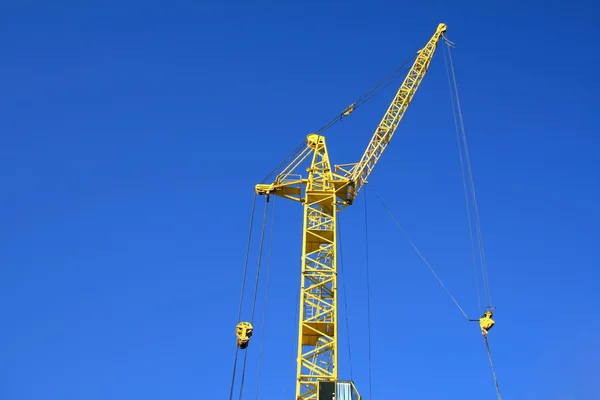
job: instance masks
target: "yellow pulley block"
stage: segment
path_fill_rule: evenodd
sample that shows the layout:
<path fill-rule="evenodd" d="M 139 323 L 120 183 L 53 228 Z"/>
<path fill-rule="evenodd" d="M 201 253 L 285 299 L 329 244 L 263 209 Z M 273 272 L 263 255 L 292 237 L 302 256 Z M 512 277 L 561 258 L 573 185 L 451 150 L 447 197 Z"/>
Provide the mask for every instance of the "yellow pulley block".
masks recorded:
<path fill-rule="evenodd" d="M 495 323 L 496 322 L 492 319 L 493 315 L 492 311 L 486 311 L 483 316 L 479 319 L 480 326 L 483 335 L 487 335 L 488 331 L 492 328 Z"/>
<path fill-rule="evenodd" d="M 250 337 L 252 336 L 253 330 L 253 326 L 248 322 L 241 322 L 236 325 L 237 347 L 240 349 L 244 349 L 248 347 Z"/>
<path fill-rule="evenodd" d="M 347 116 L 351 114 L 354 110 L 355 104 L 353 103 L 344 110 L 343 115 L 343 116 Z"/>

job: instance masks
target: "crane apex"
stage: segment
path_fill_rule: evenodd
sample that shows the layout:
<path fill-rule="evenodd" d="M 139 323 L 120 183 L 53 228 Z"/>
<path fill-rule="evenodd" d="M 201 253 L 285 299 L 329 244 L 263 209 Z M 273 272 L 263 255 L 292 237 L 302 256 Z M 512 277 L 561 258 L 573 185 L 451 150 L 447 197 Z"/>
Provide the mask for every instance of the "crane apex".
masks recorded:
<path fill-rule="evenodd" d="M 445 33 L 447 29 L 447 28 L 446 24 L 442 23 L 441 23 L 438 25 L 437 32 L 441 33 Z"/>
<path fill-rule="evenodd" d="M 324 141 L 324 137 L 314 133 L 312 133 L 307 135 L 307 144 L 310 148 L 314 148 L 320 143 L 322 144 Z"/>

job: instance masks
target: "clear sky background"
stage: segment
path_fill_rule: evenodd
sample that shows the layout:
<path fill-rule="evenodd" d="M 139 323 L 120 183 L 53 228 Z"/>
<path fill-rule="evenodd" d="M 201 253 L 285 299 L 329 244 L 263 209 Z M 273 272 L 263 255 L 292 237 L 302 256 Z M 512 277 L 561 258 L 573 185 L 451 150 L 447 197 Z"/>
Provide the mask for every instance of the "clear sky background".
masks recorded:
<path fill-rule="evenodd" d="M 570 400 L 600 398 L 599 279 L 600 168 L 598 131 L 598 5 L 591 1 L 552 2 L 283 2 L 123 1 L 81 2 L 5 1 L 0 18 L 1 74 L 0 163 L 2 193 L 0 197 L 0 399 L 10 400 L 228 399 L 235 348 L 235 328 L 254 186 L 309 133 L 328 121 L 425 43 L 442 21 L 448 24 L 448 37 L 457 44 L 453 54 L 474 173 L 497 324 L 489 338 L 504 400 Z M 479 327 L 463 317 L 377 201 L 379 194 L 472 319 L 479 317 L 458 153 L 443 54 L 439 50 L 395 137 L 355 205 L 341 213 L 344 267 L 352 364 L 349 359 L 346 324 L 340 325 L 340 376 L 353 379 L 366 399 L 495 399 L 492 377 Z M 277 198 L 266 317 L 262 328 L 265 274 L 261 275 L 254 335 L 248 353 L 244 399 L 255 399 L 260 343 L 264 338 L 259 399 L 291 399 L 294 379 L 290 373 L 291 351 L 296 340 L 295 315 L 300 267 L 301 205 Z M 394 93 L 393 86 L 326 133 L 333 163 L 357 162 Z M 371 307 L 372 398 L 369 394 L 364 201 L 368 210 Z M 258 245 L 253 241 L 243 319 L 249 319 Z M 259 216 L 265 202 L 256 203 Z"/>

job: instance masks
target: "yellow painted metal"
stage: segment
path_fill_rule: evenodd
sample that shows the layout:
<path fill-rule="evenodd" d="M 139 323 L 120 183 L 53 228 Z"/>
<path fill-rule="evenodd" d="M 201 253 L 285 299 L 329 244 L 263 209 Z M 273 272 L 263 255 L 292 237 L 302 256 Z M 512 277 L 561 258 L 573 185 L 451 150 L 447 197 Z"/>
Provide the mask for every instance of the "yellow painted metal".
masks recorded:
<path fill-rule="evenodd" d="M 278 175 L 273 183 L 255 185 L 256 193 L 267 196 L 272 194 L 301 202 L 304 209 L 303 218 L 302 277 L 301 283 L 296 392 L 296 400 L 317 399 L 317 381 L 338 381 L 337 252 L 337 212 L 351 204 L 373 169 L 390 140 L 426 72 L 439 40 L 446 30 L 446 25 L 440 24 L 435 33 L 424 48 L 420 50 L 415 61 L 396 96 L 385 114 L 359 163 L 342 165 L 332 170 L 324 136 L 308 134 L 305 149 Z M 297 170 L 311 156 L 308 175 L 305 179 Z M 346 112 L 351 113 L 354 107 L 349 107 Z"/>
<path fill-rule="evenodd" d="M 446 24 L 438 24 L 437 30 L 425 46 L 418 52 L 417 57 L 396 95 L 378 126 L 360 161 L 355 164 L 348 164 L 336 166 L 336 171 L 340 171 L 343 175 L 352 181 L 352 188 L 349 192 L 348 201 L 350 205 L 362 187 L 392 138 L 400 122 L 412 100 L 421 82 L 427 71 L 439 40 L 446 31 Z"/>
<path fill-rule="evenodd" d="M 252 335 L 253 331 L 253 326 L 248 322 L 241 322 L 236 325 L 237 347 L 243 349 L 248 348 L 249 340 Z"/>
<path fill-rule="evenodd" d="M 489 330 L 494 326 L 495 322 L 492 318 L 493 318 L 493 312 L 489 310 L 484 313 L 484 314 L 479 320 L 481 330 L 483 335 L 487 335 Z"/>
<path fill-rule="evenodd" d="M 302 271 L 299 330 L 299 338 L 297 372 L 297 398 L 309 399 L 316 398 L 317 380 L 337 380 L 338 366 L 336 361 L 338 332 L 336 307 L 337 303 L 336 270 L 337 251 L 336 238 L 337 197 L 324 136 L 308 135 L 308 144 L 314 151 L 304 198 L 304 218 L 302 261 Z"/>

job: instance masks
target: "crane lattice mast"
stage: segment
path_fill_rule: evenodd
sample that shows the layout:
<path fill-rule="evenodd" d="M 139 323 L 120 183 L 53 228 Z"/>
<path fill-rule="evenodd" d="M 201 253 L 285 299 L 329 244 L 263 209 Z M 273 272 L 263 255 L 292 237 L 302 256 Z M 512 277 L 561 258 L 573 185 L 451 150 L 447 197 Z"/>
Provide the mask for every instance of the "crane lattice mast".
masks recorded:
<path fill-rule="evenodd" d="M 446 30 L 446 24 L 439 24 L 436 31 L 424 48 L 419 51 L 415 61 L 376 130 L 360 162 L 336 166 L 333 170 L 329 157 L 324 136 L 312 133 L 307 136 L 306 147 L 276 178 L 273 184 L 259 184 L 254 188 L 259 195 L 276 195 L 303 203 L 302 274 L 300 300 L 296 393 L 296 400 L 312 399 L 330 400 L 334 394 L 341 400 L 351 393 L 352 399 L 360 398 L 353 382 L 338 380 L 337 243 L 337 212 L 351 205 L 389 143 L 423 78 L 426 73 L 438 43 Z M 311 162 L 306 179 L 296 172 L 302 163 L 311 156 Z M 251 328 L 240 325 L 238 337 L 245 337 L 239 345 L 245 348 L 250 332 L 246 337 L 246 330 Z"/>

